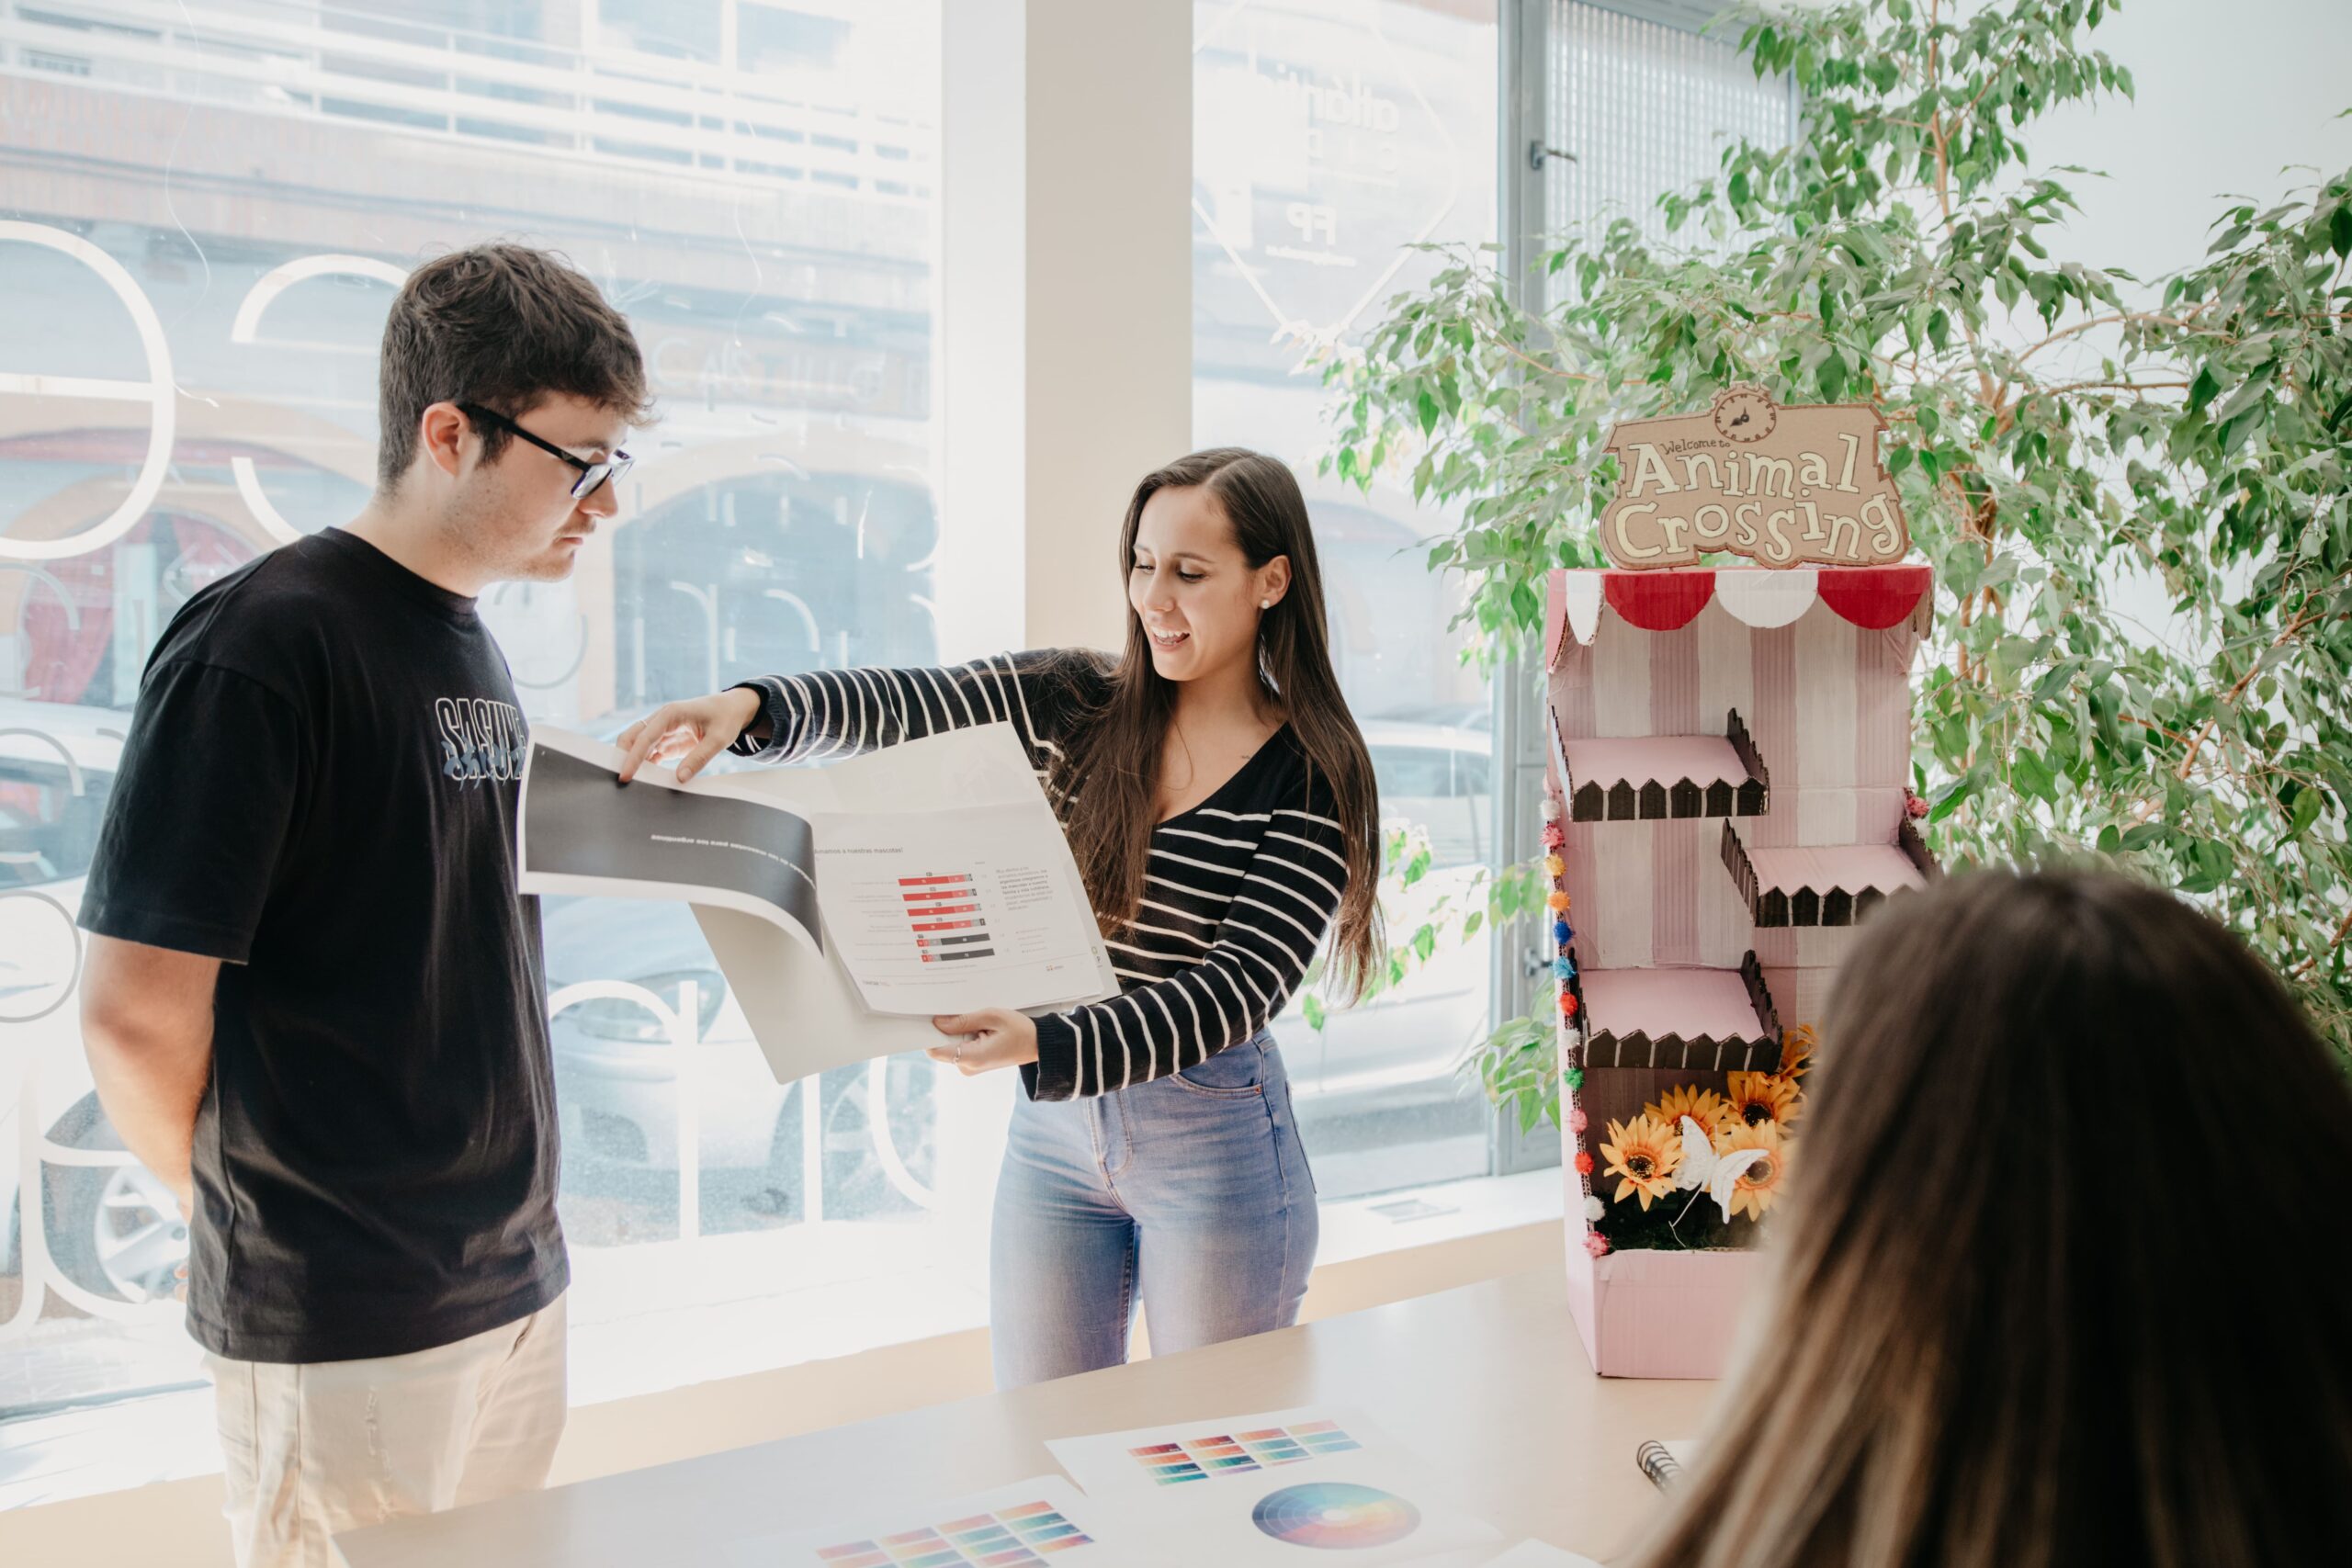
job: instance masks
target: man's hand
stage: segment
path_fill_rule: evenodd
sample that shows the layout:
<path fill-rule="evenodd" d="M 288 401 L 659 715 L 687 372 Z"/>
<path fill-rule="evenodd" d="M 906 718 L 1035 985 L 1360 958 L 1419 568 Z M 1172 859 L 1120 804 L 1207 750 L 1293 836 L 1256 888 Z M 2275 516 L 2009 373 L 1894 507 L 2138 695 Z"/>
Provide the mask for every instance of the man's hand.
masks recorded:
<path fill-rule="evenodd" d="M 616 743 L 626 754 L 617 774 L 622 783 L 629 782 L 643 764 L 680 759 L 675 773 L 680 783 L 685 783 L 760 719 L 762 705 L 757 693 L 744 687 L 693 700 L 665 704 L 624 731 Z"/>
<path fill-rule="evenodd" d="M 1034 1021 L 1017 1010 L 990 1008 L 961 1015 L 933 1018 L 933 1024 L 944 1034 L 958 1037 L 951 1043 L 931 1048 L 927 1054 L 935 1061 L 956 1066 L 967 1077 L 1003 1067 L 1035 1063 L 1038 1056 L 1037 1032 Z"/>

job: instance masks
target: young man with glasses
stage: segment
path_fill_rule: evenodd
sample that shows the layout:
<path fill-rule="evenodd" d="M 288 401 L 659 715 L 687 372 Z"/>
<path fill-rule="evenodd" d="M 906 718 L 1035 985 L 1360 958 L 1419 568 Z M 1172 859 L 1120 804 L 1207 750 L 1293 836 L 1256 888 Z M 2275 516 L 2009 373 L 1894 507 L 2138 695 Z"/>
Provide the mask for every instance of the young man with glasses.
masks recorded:
<path fill-rule="evenodd" d="M 85 1041 L 104 1108 L 130 1150 L 176 1190 L 192 1227 L 187 1315 L 215 1372 L 231 1530 L 243 1568 L 326 1568 L 334 1532 L 541 1484 L 565 1419 L 563 1293 L 570 1276 L 557 1213 L 558 1127 L 537 903 L 516 893 L 515 811 L 528 734 L 505 661 L 475 605 L 491 583 L 566 578 L 582 544 L 615 515 L 627 427 L 646 417 L 647 378 L 629 325 L 578 272 L 541 252 L 496 244 L 441 257 L 413 273 L 393 304 L 382 344 L 379 488 L 356 518 L 264 556 L 189 599 L 151 656 L 81 911 L 91 938 L 82 998 Z"/>

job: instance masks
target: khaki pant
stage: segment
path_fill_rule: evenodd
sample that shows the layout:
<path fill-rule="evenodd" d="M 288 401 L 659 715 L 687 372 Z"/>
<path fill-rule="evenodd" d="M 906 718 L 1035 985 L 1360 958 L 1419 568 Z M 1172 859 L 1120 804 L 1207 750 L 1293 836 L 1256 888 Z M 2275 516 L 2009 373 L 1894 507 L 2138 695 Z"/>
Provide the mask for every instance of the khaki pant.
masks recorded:
<path fill-rule="evenodd" d="M 535 1314 L 447 1346 L 389 1359 L 302 1364 L 252 1363 L 210 1357 L 224 1463 L 225 1506 L 239 1568 L 334 1568 L 332 1536 L 399 1517 L 444 1510 L 543 1485 L 567 1415 L 565 1300 L 560 1298 Z"/>

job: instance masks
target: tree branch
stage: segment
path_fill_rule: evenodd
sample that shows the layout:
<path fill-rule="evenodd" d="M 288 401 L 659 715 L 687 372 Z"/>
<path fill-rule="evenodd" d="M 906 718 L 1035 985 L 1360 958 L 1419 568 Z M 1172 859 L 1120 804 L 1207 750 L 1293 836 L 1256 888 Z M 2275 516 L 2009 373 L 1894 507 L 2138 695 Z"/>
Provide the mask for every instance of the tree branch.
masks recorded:
<path fill-rule="evenodd" d="M 2290 972 L 2290 978 L 2300 979 L 2316 967 L 2324 956 L 2334 952 L 2342 945 L 2348 934 L 2352 934 L 2352 908 L 2348 908 L 2323 950 L 2308 956 Z"/>
<path fill-rule="evenodd" d="M 2270 646 L 2233 684 L 2221 701 L 2223 707 L 2233 705 L 2259 673 L 2268 654 L 2286 645 L 2313 623 L 2325 617 L 2327 606 L 2324 602 L 2316 608 L 2308 610 L 2279 631 Z M 2176 778 L 2185 783 L 2204 743 L 2211 738 L 2220 719 L 2218 713 L 2205 723 L 2176 773 Z M 2352 576 L 2352 569 L 2346 569 L 2312 597 L 2319 602 Z"/>
<path fill-rule="evenodd" d="M 2020 365 L 2052 344 L 2105 325 L 2142 323 L 2168 326 L 2187 330 L 2194 326 L 2195 317 L 2211 308 L 2211 301 L 2205 301 L 2183 317 L 2165 316 L 2151 312 L 2115 312 L 2092 318 L 2054 333 L 2024 349 L 2014 357 Z"/>

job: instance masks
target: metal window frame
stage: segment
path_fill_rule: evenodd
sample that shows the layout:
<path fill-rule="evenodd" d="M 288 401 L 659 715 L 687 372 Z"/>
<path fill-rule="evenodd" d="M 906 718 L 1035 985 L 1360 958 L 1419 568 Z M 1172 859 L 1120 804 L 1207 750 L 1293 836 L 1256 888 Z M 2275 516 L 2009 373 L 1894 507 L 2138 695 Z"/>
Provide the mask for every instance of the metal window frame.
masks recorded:
<path fill-rule="evenodd" d="M 1545 282 L 1537 271 L 1541 236 L 1553 227 L 1546 192 L 1552 65 L 1558 0 L 1498 0 L 1498 235 L 1507 290 L 1515 304 L 1540 309 Z M 1495 863 L 1498 867 L 1526 860 L 1535 852 L 1546 766 L 1541 650 L 1522 649 L 1498 661 L 1491 688 L 1495 763 L 1492 776 Z M 1511 942 L 1494 942 L 1490 956 L 1490 1021 L 1533 1015 L 1547 988 L 1548 958 L 1540 928 Z M 1525 1135 L 1498 1110 L 1489 1116 L 1489 1168 L 1498 1176 L 1555 1166 L 1563 1158 L 1559 1130 L 1544 1122 Z M 1577 4 L 1699 34 L 1727 8 L 1720 0 L 1573 0 Z M 1797 95 L 1791 91 L 1792 139 L 1800 124 Z"/>
<path fill-rule="evenodd" d="M 1555 0 L 1499 0 L 1498 104 L 1503 121 L 1498 140 L 1498 223 L 1501 265 L 1510 298 L 1521 306 L 1542 298 L 1543 285 L 1534 269 L 1547 221 L 1544 171 Z M 1497 867 L 1522 862 L 1534 852 L 1546 761 L 1542 740 L 1541 659 L 1517 649 L 1497 662 L 1489 694 L 1494 704 L 1493 837 Z M 1544 968 L 1540 929 L 1490 941 L 1489 1023 L 1531 1014 Z M 1489 1169 L 1500 1176 L 1560 1165 L 1563 1156 L 1558 1130 L 1544 1122 L 1523 1134 L 1513 1119 L 1497 1108 L 1488 1117 Z"/>

